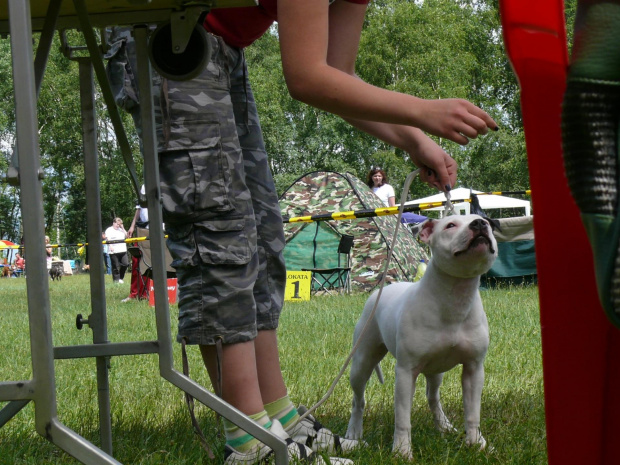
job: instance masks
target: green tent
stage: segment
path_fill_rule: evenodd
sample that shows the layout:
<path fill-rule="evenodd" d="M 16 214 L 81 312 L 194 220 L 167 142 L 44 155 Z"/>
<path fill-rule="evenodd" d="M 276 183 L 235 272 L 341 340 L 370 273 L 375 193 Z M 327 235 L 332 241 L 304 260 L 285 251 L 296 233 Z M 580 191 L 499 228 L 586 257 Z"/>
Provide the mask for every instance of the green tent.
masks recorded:
<path fill-rule="evenodd" d="M 341 235 L 330 225 L 325 222 L 314 222 L 296 230 L 295 238 L 291 237 L 286 246 L 285 251 L 285 257 L 287 268 L 291 270 L 299 270 L 303 268 L 332 268 L 338 266 L 338 257 L 334 252 L 338 247 Z M 344 267 L 344 262 L 340 262 Z"/>
<path fill-rule="evenodd" d="M 502 282 L 523 283 L 532 283 L 537 281 L 537 273 L 534 241 L 533 216 L 499 219 L 501 230 L 493 232 L 498 242 L 498 256 L 492 267 L 482 278 L 483 285 L 490 285 Z"/>
<path fill-rule="evenodd" d="M 351 253 L 351 289 L 369 291 L 376 287 L 381 279 L 397 222 L 397 216 L 387 216 L 337 221 L 325 221 L 309 223 L 284 223 L 286 245 L 284 252 L 287 268 L 292 271 L 304 268 L 330 268 L 338 265 L 338 244 L 342 235 L 350 235 L 354 237 Z M 322 172 L 311 172 L 301 177 L 290 186 L 280 198 L 280 206 L 283 217 L 291 217 L 367 209 L 383 208 L 383 204 L 367 185 L 350 173 Z M 386 282 L 412 281 L 421 259 L 429 260 L 426 251 L 406 227 L 400 226 L 387 274 Z"/>

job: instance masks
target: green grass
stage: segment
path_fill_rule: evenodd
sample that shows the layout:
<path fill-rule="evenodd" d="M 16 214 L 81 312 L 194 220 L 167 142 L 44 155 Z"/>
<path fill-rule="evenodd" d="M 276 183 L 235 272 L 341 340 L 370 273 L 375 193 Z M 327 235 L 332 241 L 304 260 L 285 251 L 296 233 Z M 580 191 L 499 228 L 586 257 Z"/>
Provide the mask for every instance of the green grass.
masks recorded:
<path fill-rule="evenodd" d="M 486 362 L 486 379 L 482 402 L 481 429 L 492 450 L 483 453 L 465 446 L 459 434 L 443 436 L 434 430 L 431 415 L 425 402 L 423 377 L 419 378 L 413 406 L 412 433 L 414 464 L 543 464 L 547 462 L 545 433 L 540 331 L 537 287 L 508 287 L 481 291 L 490 324 L 491 343 Z M 111 358 L 110 380 L 114 457 L 124 464 L 190 464 L 211 463 L 195 438 L 181 391 L 158 376 L 157 358 L 154 354 Z M 324 395 L 339 371 L 351 348 L 352 332 L 367 295 L 359 294 L 350 296 L 314 297 L 310 302 L 286 304 L 279 332 L 282 368 L 293 401 L 312 406 Z M 55 361 L 59 421 L 99 446 L 96 372 L 94 359 Z M 30 346 L 24 279 L 1 279 L 0 287 L 0 382 L 31 379 Z M 369 445 L 349 456 L 358 464 L 399 464 L 408 462 L 391 455 L 393 427 L 393 357 L 387 356 L 382 365 L 386 381 L 382 386 L 373 376 L 367 390 L 367 409 L 364 420 L 365 438 Z M 32 402 L 0 429 L 0 464 L 74 464 L 79 463 L 37 434 L 34 428 L 34 406 Z M 53 342 L 57 346 L 92 343 L 92 331 L 87 327 L 79 331 L 74 327 L 77 313 L 90 315 L 89 275 L 75 275 L 50 284 Z M 109 340 L 113 342 L 155 340 L 154 310 L 144 302 L 119 303 L 129 293 L 129 284 L 113 286 L 108 275 L 106 292 Z M 316 413 L 319 420 L 334 431 L 342 434 L 346 431 L 351 399 L 347 370 L 331 397 Z M 442 391 L 443 409 L 459 430 L 463 428 L 460 371 L 459 367 L 446 374 Z M 215 414 L 198 403 L 196 413 L 208 439 L 218 455 L 222 448 Z M 192 346 L 189 351 L 191 377 L 209 389 L 210 384 L 197 349 Z M 175 342 L 175 366 L 181 372 L 180 349 Z M 176 306 L 171 306 L 171 324 L 176 337 Z"/>

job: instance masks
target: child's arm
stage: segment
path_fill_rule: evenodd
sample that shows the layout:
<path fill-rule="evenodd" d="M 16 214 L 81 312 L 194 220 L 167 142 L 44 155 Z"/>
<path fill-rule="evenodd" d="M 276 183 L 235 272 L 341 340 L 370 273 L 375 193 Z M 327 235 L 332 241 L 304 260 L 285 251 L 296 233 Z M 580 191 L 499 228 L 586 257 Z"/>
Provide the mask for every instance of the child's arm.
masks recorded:
<path fill-rule="evenodd" d="M 284 73 L 288 88 L 293 97 L 316 107 L 343 117 L 359 128 L 391 144 L 408 151 L 417 165 L 430 168 L 438 173 L 439 179 L 433 177 L 425 180 L 443 189 L 445 185 L 454 185 L 454 178 L 447 174 L 447 153 L 414 127 L 464 145 L 469 139 L 488 132 L 489 128 L 495 129 L 497 125 L 487 113 L 469 102 L 460 99 L 426 100 L 409 95 L 383 89 L 368 84 L 356 77 L 354 67 L 366 6 L 338 0 L 329 8 L 327 0 L 310 2 L 306 0 L 278 0 L 279 32 Z"/>

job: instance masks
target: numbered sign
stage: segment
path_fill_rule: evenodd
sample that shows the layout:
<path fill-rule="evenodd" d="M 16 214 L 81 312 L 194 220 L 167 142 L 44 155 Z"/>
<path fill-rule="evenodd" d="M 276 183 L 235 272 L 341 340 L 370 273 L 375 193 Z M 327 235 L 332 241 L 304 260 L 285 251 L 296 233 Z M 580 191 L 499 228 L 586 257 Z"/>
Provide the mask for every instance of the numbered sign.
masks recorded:
<path fill-rule="evenodd" d="M 287 271 L 287 278 L 285 292 L 285 301 L 303 301 L 310 300 L 311 280 L 311 271 Z"/>

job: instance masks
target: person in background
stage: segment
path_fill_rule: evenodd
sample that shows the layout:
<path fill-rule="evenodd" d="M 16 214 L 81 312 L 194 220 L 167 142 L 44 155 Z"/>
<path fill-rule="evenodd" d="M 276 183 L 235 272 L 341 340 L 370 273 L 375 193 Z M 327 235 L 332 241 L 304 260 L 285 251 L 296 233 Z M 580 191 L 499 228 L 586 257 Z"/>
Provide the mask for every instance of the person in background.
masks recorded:
<path fill-rule="evenodd" d="M 16 253 L 15 264 L 16 268 L 23 271 L 25 268 L 25 259 L 18 253 Z"/>
<path fill-rule="evenodd" d="M 367 184 L 380 199 L 386 207 L 390 207 L 395 206 L 395 192 L 392 186 L 388 183 L 387 176 L 384 171 L 379 167 L 372 167 L 367 176 Z"/>
<path fill-rule="evenodd" d="M 46 261 L 47 271 L 51 270 L 52 266 L 52 253 L 53 249 L 50 245 L 50 240 L 49 236 L 45 235 L 46 255 Z"/>
<path fill-rule="evenodd" d="M 110 275 L 112 272 L 111 267 L 111 263 L 109 253 L 109 248 L 107 243 L 103 243 L 103 258 L 105 269 L 105 274 L 106 274 Z M 102 237 L 103 241 L 106 241 L 106 238 L 105 233 L 102 233 Z"/>
<path fill-rule="evenodd" d="M 105 236 L 108 243 L 109 256 L 111 261 L 113 282 L 116 284 L 123 284 L 123 278 L 128 267 L 127 250 L 127 246 L 125 242 L 114 242 L 117 241 L 124 241 L 128 236 L 123 226 L 123 222 L 121 218 L 115 218 L 112 225 L 106 229 Z"/>
<path fill-rule="evenodd" d="M 131 254 L 132 265 L 130 293 L 129 296 L 122 300 L 121 302 L 125 303 L 135 299 L 147 299 L 147 280 L 141 275 L 139 267 L 140 265 L 140 257 Z M 143 208 L 138 204 L 128 232 L 128 237 L 132 237 L 137 225 L 138 236 L 142 236 L 141 230 L 145 230 L 148 232 L 148 208 Z M 141 194 L 145 195 L 145 186 L 142 185 L 141 190 Z"/>
<path fill-rule="evenodd" d="M 16 253 L 12 271 L 12 277 L 18 277 L 23 275 L 25 268 L 25 259 L 18 253 Z"/>

